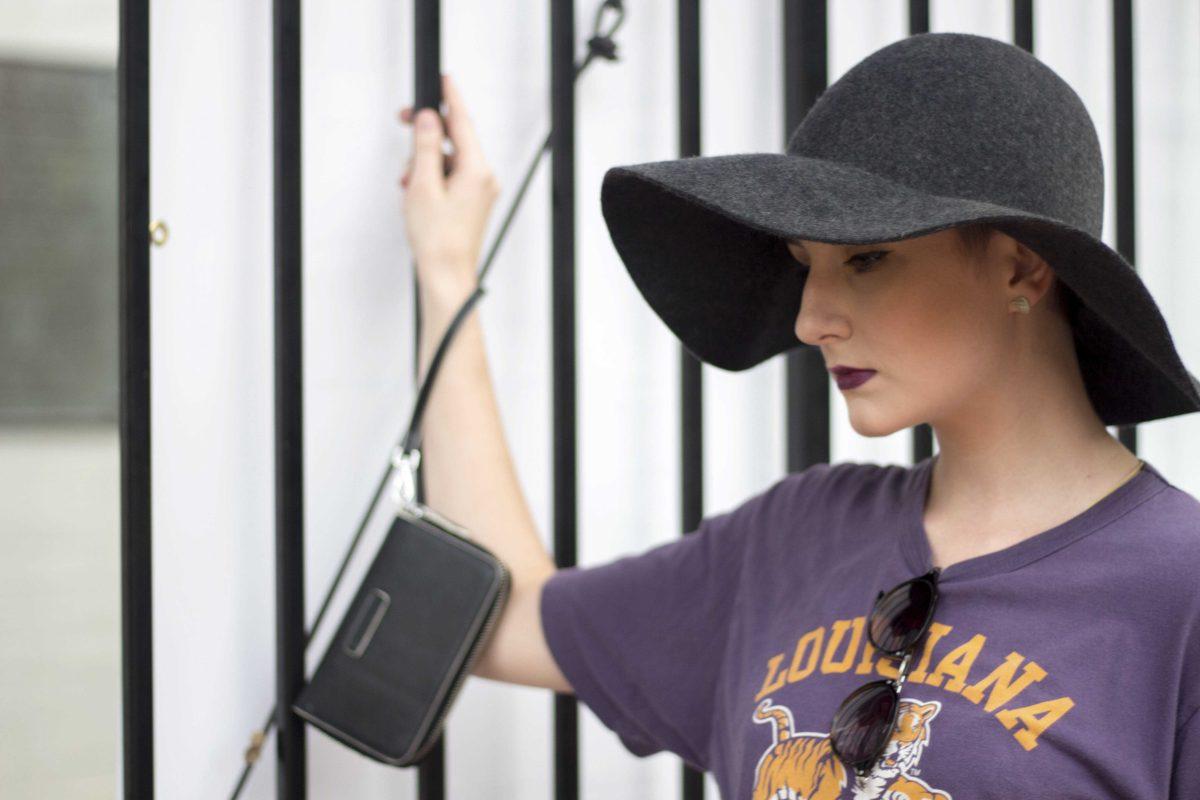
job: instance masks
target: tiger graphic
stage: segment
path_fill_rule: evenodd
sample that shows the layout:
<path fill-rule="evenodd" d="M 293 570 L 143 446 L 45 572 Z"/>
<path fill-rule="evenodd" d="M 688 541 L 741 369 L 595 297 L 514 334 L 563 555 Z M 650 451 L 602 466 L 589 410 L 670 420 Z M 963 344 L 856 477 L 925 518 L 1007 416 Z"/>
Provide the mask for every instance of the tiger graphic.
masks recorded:
<path fill-rule="evenodd" d="M 907 698 L 901 699 L 896 728 L 884 751 L 865 779 L 850 771 L 833 752 L 827 733 L 793 732 L 793 719 L 789 709 L 766 698 L 756 708 L 752 718 L 755 722 L 774 725 L 773 743 L 764 753 L 757 764 L 753 800 L 838 800 L 850 777 L 854 777 L 853 795 L 855 800 L 954 800 L 950 794 L 933 788 L 911 774 L 930 738 L 930 723 L 940 710 L 940 701 L 923 702 Z"/>

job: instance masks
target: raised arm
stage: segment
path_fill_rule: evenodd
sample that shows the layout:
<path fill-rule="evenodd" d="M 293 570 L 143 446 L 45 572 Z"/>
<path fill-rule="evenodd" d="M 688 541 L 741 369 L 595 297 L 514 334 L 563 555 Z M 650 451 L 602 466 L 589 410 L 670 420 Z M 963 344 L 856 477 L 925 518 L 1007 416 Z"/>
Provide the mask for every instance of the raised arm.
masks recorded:
<path fill-rule="evenodd" d="M 504 435 L 487 362 L 477 306 L 460 325 L 439 368 L 422 421 L 422 465 L 426 504 L 463 526 L 509 568 L 513 579 L 509 599 L 472 673 L 484 678 L 568 692 L 572 690 L 550 653 L 542 631 L 539 604 L 543 584 L 557 567 L 541 542 L 517 477 Z M 450 174 L 443 175 L 443 123 L 428 109 L 434 125 L 414 128 L 413 156 L 400 184 L 405 187 L 404 213 L 417 264 L 421 314 L 419 378 L 423 380 L 438 344 L 454 315 L 476 286 L 476 268 L 487 218 L 499 188 L 485 160 L 463 103 L 452 81 L 443 76 L 443 93 L 447 106 L 445 126 L 454 148 Z M 412 123 L 410 107 L 400 111 L 401 122 Z"/>

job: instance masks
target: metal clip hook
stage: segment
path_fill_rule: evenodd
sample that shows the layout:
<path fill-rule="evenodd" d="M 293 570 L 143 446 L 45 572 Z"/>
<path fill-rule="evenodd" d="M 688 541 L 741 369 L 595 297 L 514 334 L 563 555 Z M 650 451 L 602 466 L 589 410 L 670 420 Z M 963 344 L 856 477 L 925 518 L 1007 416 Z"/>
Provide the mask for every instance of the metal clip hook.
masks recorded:
<path fill-rule="evenodd" d="M 392 466 L 398 471 L 392 486 L 394 499 L 399 503 L 410 508 L 415 505 L 416 491 L 416 470 L 419 466 L 421 454 L 419 450 L 414 449 L 405 453 L 398 444 L 393 450 L 391 457 Z"/>

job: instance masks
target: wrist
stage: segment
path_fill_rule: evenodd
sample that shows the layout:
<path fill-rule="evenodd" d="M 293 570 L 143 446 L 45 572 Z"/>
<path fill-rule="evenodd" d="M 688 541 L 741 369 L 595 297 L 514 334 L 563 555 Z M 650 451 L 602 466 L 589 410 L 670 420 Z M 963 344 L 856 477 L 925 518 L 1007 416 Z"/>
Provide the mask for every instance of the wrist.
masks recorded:
<path fill-rule="evenodd" d="M 477 281 L 473 275 L 469 275 L 460 270 L 452 275 L 449 269 L 439 271 L 435 276 L 418 277 L 420 301 L 423 311 L 454 314 L 477 287 Z"/>
<path fill-rule="evenodd" d="M 453 321 L 476 288 L 478 284 L 432 284 L 421 288 L 421 299 L 418 367 L 422 375 Z M 460 329 L 454 334 L 458 338 L 464 338 L 469 334 L 465 329 L 476 309 L 472 308 L 460 324 Z"/>

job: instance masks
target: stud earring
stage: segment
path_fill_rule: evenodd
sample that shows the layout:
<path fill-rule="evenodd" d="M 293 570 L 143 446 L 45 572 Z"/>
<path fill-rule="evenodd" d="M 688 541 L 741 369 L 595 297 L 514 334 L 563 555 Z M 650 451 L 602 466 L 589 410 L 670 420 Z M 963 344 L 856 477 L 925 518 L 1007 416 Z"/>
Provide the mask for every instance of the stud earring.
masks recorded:
<path fill-rule="evenodd" d="M 1021 313 L 1030 313 L 1030 304 L 1026 297 L 1022 296 L 1019 296 L 1010 301 L 1010 306 Z"/>

